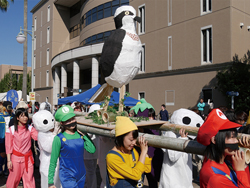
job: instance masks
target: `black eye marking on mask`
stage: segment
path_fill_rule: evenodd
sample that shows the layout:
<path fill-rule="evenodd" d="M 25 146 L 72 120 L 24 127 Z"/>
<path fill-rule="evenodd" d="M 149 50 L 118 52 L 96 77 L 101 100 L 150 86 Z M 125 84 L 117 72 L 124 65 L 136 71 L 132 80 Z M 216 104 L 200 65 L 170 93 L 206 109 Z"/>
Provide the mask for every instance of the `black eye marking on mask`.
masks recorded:
<path fill-rule="evenodd" d="M 48 124 L 48 120 L 46 118 L 43 122 L 43 124 Z"/>
<path fill-rule="evenodd" d="M 183 124 L 188 125 L 190 124 L 191 120 L 190 118 L 186 116 L 185 118 L 184 116 L 182 120 Z"/>

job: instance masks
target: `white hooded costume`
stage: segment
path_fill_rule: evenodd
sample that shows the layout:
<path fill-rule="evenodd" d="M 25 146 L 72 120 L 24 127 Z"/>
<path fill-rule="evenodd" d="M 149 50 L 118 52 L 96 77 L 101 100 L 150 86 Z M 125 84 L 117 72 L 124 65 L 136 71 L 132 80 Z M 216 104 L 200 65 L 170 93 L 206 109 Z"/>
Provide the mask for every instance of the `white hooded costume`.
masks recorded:
<path fill-rule="evenodd" d="M 168 149 L 163 149 L 164 153 L 164 157 L 162 167 L 159 185 L 159 188 L 193 188 L 192 181 L 193 177 L 192 176 L 192 155 L 188 153 L 176 151 Z M 187 109 L 182 109 L 181 107 L 181 109 L 174 111 L 173 115 L 171 117 L 170 122 L 174 124 L 190 126 L 195 127 L 199 127 L 203 124 L 203 120 L 199 115 L 192 111 Z M 171 131 L 165 131 L 167 132 L 163 132 L 163 136 L 184 139 L 188 139 L 188 137 L 195 138 L 195 136 L 190 136 L 182 138 L 180 135 L 177 135 Z"/>
<path fill-rule="evenodd" d="M 32 119 L 35 127 L 38 132 L 38 143 L 40 150 L 40 166 L 39 168 L 41 176 L 41 188 L 48 188 L 48 174 L 51 155 L 52 145 L 54 138 L 57 135 L 49 130 L 54 129 L 54 125 L 55 121 L 53 116 L 50 111 L 45 110 L 41 110 L 34 114 Z M 59 188 L 61 187 L 59 176 L 59 171 L 58 167 L 59 165 L 59 161 L 57 164 L 57 168 L 55 173 L 54 182 L 56 187 Z"/>

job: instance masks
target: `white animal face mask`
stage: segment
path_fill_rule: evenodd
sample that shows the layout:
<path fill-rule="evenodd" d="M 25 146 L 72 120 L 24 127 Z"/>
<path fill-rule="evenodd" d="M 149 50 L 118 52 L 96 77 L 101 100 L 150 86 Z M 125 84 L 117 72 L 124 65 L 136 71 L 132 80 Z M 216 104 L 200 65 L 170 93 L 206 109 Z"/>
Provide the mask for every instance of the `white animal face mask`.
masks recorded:
<path fill-rule="evenodd" d="M 44 110 L 40 110 L 42 111 L 39 111 L 33 115 L 32 119 L 35 127 L 37 131 L 46 132 L 47 132 L 52 129 L 54 128 L 54 121 L 55 123 L 54 118 L 50 111 Z"/>
<path fill-rule="evenodd" d="M 187 109 L 182 108 L 173 112 L 173 114 L 170 119 L 170 121 L 171 123 L 181 125 L 195 127 L 201 127 L 204 122 L 204 121 L 199 115 L 192 111 Z M 191 137 L 193 139 L 196 137 L 194 136 L 188 136 Z"/>

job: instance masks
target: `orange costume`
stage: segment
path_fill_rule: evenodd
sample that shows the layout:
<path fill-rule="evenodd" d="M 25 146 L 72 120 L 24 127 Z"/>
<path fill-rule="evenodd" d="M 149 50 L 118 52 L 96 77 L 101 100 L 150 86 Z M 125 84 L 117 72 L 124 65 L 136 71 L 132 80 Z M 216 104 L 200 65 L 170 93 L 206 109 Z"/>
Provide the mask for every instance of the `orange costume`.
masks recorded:
<path fill-rule="evenodd" d="M 209 159 L 207 160 L 205 159 L 203 166 L 200 173 L 200 188 L 211 188 L 215 187 L 224 188 L 235 188 L 237 187 L 230 178 L 230 170 L 226 163 L 225 162 L 222 164 L 216 163 L 216 162 Z M 246 171 L 236 171 L 237 180 L 236 184 L 237 183 L 239 188 L 250 188 L 249 179 L 249 167 L 248 167 L 244 170 Z M 212 167 L 214 167 L 226 173 L 226 175 L 218 174 L 217 174 L 213 171 Z"/>
<path fill-rule="evenodd" d="M 11 154 L 12 167 L 13 168 L 9 170 L 10 173 L 7 180 L 6 187 L 11 188 L 16 188 L 18 185 L 21 178 L 22 177 L 24 185 L 27 188 L 35 188 L 35 182 L 33 174 L 34 170 L 33 166 L 34 162 L 32 153 L 31 148 L 31 138 L 32 138 L 37 141 L 37 137 L 38 133 L 35 128 L 30 125 L 28 129 L 28 131 L 25 126 L 18 126 L 18 131 L 15 131 L 15 130 L 14 126 L 12 126 L 6 130 L 6 134 L 5 138 L 6 138 L 5 144 L 6 148 L 6 154 Z"/>

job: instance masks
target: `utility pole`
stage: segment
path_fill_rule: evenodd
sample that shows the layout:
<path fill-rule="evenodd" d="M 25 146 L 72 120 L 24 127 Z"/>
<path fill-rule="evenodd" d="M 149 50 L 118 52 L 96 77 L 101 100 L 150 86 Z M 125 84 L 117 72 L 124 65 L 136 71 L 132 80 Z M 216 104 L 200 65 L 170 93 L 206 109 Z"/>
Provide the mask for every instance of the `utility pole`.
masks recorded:
<path fill-rule="evenodd" d="M 23 47 L 23 78 L 22 93 L 22 97 L 24 101 L 27 101 L 27 40 L 25 40 Z M 28 5 L 27 0 L 24 0 L 24 35 L 27 36 L 27 9 Z"/>

